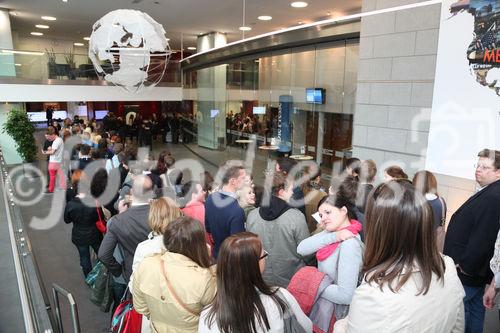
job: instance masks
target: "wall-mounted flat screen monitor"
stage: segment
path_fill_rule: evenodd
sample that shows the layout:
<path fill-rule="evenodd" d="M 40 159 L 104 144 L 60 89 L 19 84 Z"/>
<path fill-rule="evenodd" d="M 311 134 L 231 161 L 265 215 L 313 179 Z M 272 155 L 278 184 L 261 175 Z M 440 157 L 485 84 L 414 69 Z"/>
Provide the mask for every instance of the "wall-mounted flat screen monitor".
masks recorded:
<path fill-rule="evenodd" d="M 217 117 L 218 113 L 219 115 L 219 110 L 217 109 L 213 110 L 210 110 L 210 117 L 213 118 Z"/>
<path fill-rule="evenodd" d="M 266 107 L 262 106 L 256 106 L 258 107 L 253 107 L 253 114 L 266 114 Z"/>
<path fill-rule="evenodd" d="M 96 110 L 95 113 L 95 119 L 97 120 L 101 120 L 107 115 L 109 111 L 107 110 Z"/>
<path fill-rule="evenodd" d="M 306 88 L 306 103 L 315 104 L 325 104 L 325 89 L 321 88 Z"/>

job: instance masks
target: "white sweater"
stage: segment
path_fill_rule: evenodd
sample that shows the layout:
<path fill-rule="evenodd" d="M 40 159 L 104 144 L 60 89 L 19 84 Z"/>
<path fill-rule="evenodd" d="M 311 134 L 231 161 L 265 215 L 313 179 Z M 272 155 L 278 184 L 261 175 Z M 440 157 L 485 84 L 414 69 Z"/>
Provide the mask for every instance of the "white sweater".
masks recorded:
<path fill-rule="evenodd" d="M 257 333 L 282 333 L 284 330 L 283 318 L 278 307 L 272 298 L 266 295 L 261 295 L 261 300 L 266 311 L 266 313 L 270 326 L 270 330 L 267 331 L 260 327 L 256 322 L 257 329 Z M 290 310 L 294 313 L 300 325 L 304 328 L 306 332 L 312 332 L 312 323 L 308 317 L 303 313 L 299 305 L 293 296 L 285 289 L 279 288 L 280 292 L 285 298 Z M 206 320 L 208 314 L 209 308 L 203 310 L 200 317 L 198 333 L 221 333 L 217 323 L 213 323 L 209 329 Z"/>

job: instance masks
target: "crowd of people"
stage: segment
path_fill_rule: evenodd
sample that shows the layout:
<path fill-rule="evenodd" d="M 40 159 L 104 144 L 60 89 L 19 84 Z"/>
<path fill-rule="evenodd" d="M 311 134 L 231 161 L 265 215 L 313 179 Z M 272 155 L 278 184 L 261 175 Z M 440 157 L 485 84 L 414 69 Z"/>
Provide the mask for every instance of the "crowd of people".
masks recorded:
<path fill-rule="evenodd" d="M 142 332 L 211 332 L 234 333 L 295 332 L 482 332 L 486 308 L 493 308 L 500 282 L 500 151 L 484 150 L 479 153 L 475 176 L 480 189 L 452 215 L 445 235 L 446 202 L 438 192 L 436 177 L 428 171 L 417 171 L 412 180 L 400 166 L 385 168 L 383 182 L 377 183 L 377 167 L 375 161 L 352 158 L 346 161 L 345 170 L 328 184 L 323 183 L 320 168 L 312 163 L 303 166 L 288 157 L 277 158 L 275 172 L 268 174 L 267 186 L 257 185 L 240 160 L 223 162 L 216 180 L 207 172 L 187 177 L 177 168 L 174 156 L 165 150 L 156 159 L 150 154 L 138 157 L 137 148 L 112 128 L 99 124 L 92 128 L 69 122 L 60 129 L 48 126 L 44 151 L 49 157 L 49 193 L 57 187 L 67 192 L 64 222 L 73 224 L 72 240 L 79 254 L 83 275 L 88 276 L 93 266 L 91 250 L 113 276 L 113 299 L 116 307 L 125 294 L 132 299 L 135 311 L 142 315 Z M 117 190 L 109 202 L 100 201 L 112 179 L 118 179 Z"/>

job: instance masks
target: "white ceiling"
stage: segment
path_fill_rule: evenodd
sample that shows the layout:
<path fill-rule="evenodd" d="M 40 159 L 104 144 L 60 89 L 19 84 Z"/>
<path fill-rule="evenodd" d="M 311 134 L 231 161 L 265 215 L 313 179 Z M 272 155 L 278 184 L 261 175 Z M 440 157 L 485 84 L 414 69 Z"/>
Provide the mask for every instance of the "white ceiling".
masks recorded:
<path fill-rule="evenodd" d="M 172 48 L 179 49 L 181 33 L 184 39 L 184 47 L 196 46 L 196 35 L 213 31 L 226 32 L 229 42 L 241 39 L 243 33 L 237 29 L 242 25 L 243 13 L 243 0 L 69 0 L 65 3 L 61 0 L 0 0 L 0 8 L 5 8 L 15 12 L 17 16 L 11 15 L 11 29 L 17 33 L 19 37 L 30 36 L 31 31 L 40 31 L 44 33 L 43 38 L 69 40 L 81 43 L 84 36 L 89 36 L 93 23 L 110 11 L 117 9 L 136 9 L 147 13 L 164 26 Z M 248 37 L 296 25 L 301 21 L 307 23 L 330 17 L 340 16 L 359 12 L 361 7 L 361 0 L 304 0 L 310 3 L 308 7 L 299 9 L 290 7 L 291 0 L 246 0 L 245 24 L 253 27 L 252 31 L 246 32 L 244 37 Z M 40 17 L 45 15 L 57 17 L 57 21 L 49 22 L 43 21 Z M 274 18 L 270 21 L 260 21 L 256 18 L 260 15 L 269 15 Z M 43 30 L 35 28 L 35 24 L 45 24 L 50 26 L 50 30 Z"/>

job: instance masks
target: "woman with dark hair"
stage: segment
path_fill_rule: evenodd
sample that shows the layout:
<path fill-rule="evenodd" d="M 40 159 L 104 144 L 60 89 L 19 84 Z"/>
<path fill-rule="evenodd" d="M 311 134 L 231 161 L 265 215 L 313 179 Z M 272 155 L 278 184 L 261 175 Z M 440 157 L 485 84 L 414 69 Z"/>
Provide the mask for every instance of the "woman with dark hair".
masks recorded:
<path fill-rule="evenodd" d="M 286 289 L 267 286 L 262 277 L 265 266 L 265 259 L 268 254 L 263 248 L 262 243 L 256 234 L 248 232 L 242 232 L 229 237 L 223 242 L 219 251 L 217 265 L 217 293 L 213 304 L 202 311 L 198 332 L 203 333 L 213 332 L 218 333 L 283 333 L 285 325 L 293 324 L 297 329 L 297 331 L 312 332 L 312 324 L 302 311 L 294 298 Z"/>
<path fill-rule="evenodd" d="M 71 238 L 72 242 L 76 247 L 78 251 L 80 259 L 80 264 L 85 278 L 92 269 L 90 251 L 90 247 L 97 254 L 103 238 L 101 232 L 97 229 L 96 225 L 99 215 L 96 207 L 90 207 L 83 202 L 84 198 L 90 195 L 89 190 L 88 180 L 84 173 L 82 171 L 78 176 L 71 179 L 77 195 L 66 204 L 64 212 L 64 219 L 65 223 L 73 223 L 72 234 Z M 104 216 L 101 210 L 100 215 Z M 86 183 L 85 186 L 81 184 Z"/>
<path fill-rule="evenodd" d="M 214 273 L 210 268 L 209 250 L 205 243 L 205 231 L 199 222 L 189 217 L 179 217 L 168 224 L 163 235 L 163 243 L 166 249 L 164 254 L 144 258 L 133 274 L 133 297 L 134 307 L 137 312 L 146 316 L 151 320 L 151 331 L 156 332 L 197 332 L 200 313 L 202 309 L 214 300 L 216 284 Z"/>
<path fill-rule="evenodd" d="M 355 292 L 347 319 L 337 323 L 335 327 L 335 333 L 348 332 L 382 332 L 386 333 L 397 332 L 464 332 L 464 311 L 463 298 L 465 294 L 452 259 L 439 253 L 435 243 L 432 212 L 424 197 L 407 181 L 399 180 L 381 184 L 371 194 L 368 201 L 366 215 L 366 246 L 363 269 L 364 275 L 362 283 Z"/>
<path fill-rule="evenodd" d="M 354 205 L 348 195 L 339 189 L 334 196 L 326 196 L 319 202 L 318 211 L 320 215 L 320 226 L 325 230 L 302 241 L 297 248 L 297 253 L 303 256 L 315 254 L 318 261 L 318 271 L 324 273 L 331 279 L 332 283 L 322 291 L 311 312 L 310 317 L 315 325 L 323 332 L 331 332 L 335 321 L 346 316 L 355 290 L 358 284 L 360 271 L 362 266 L 363 248 L 359 233 L 362 228 L 356 217 Z"/>
<path fill-rule="evenodd" d="M 440 225 L 444 225 L 446 217 L 446 210 L 447 208 L 446 203 L 442 197 L 440 197 L 437 191 L 437 181 L 435 175 L 428 171 L 424 170 L 422 171 L 418 171 L 414 176 L 412 182 L 418 192 L 419 191 L 422 195 L 424 195 L 427 201 L 430 205 L 432 209 L 433 213 L 434 228 L 437 229 Z"/>

